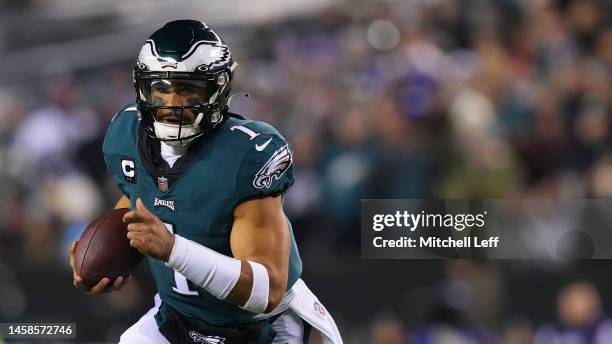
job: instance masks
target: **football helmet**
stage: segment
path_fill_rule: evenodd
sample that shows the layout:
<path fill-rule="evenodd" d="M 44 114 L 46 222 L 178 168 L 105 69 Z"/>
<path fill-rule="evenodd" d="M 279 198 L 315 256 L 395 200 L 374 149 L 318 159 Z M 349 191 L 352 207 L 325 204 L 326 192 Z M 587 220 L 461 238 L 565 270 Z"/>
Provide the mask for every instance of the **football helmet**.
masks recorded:
<path fill-rule="evenodd" d="M 141 124 L 150 136 L 174 146 L 182 146 L 212 131 L 223 123 L 227 117 L 229 96 L 233 75 L 233 71 L 237 64 L 233 61 L 229 48 L 219 36 L 203 22 L 192 20 L 175 20 L 167 23 L 161 28 L 153 33 L 144 44 L 139 54 L 133 73 L 137 107 Z"/>

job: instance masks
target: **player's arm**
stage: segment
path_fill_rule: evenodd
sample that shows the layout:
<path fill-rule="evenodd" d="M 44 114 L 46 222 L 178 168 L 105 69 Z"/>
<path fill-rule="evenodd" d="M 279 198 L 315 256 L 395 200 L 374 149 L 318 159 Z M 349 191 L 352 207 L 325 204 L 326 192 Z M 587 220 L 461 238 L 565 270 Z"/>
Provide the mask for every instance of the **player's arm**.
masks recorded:
<path fill-rule="evenodd" d="M 235 209 L 234 214 L 235 218 L 230 239 L 233 257 L 223 255 L 196 242 L 168 232 L 162 222 L 143 205 L 139 198 L 136 203 L 136 209 L 125 214 L 124 221 L 128 222 L 128 237 L 130 244 L 141 252 L 150 256 L 167 262 L 169 266 L 182 274 L 193 283 L 205 289 L 217 298 L 226 300 L 254 313 L 269 312 L 280 303 L 287 285 L 290 242 L 280 196 L 256 199 L 244 202 Z"/>
<path fill-rule="evenodd" d="M 241 204 L 235 209 L 231 237 L 231 246 L 234 257 L 241 261 L 241 274 L 234 288 L 227 298 L 228 301 L 242 306 L 249 301 L 258 302 L 250 299 L 261 297 L 260 303 L 267 299 L 266 311 L 268 312 L 275 308 L 281 301 L 287 286 L 289 257 L 290 251 L 290 238 L 284 213 L 282 207 L 281 196 L 250 200 Z M 257 295 L 268 289 L 267 295 Z"/>
<path fill-rule="evenodd" d="M 112 291 L 116 291 L 122 289 L 129 280 L 129 275 L 126 279 L 122 276 L 117 277 L 112 283 L 108 277 L 101 279 L 98 284 L 90 288 L 83 283 L 83 279 L 76 272 L 76 266 L 75 262 L 76 248 L 79 240 L 73 242 L 69 250 L 69 259 L 70 265 L 73 271 L 73 285 L 77 288 L 89 294 L 95 295 Z M 124 208 L 130 208 L 130 203 L 129 199 L 124 194 L 118 201 L 113 209 Z"/>
<path fill-rule="evenodd" d="M 114 208 L 115 209 L 126 208 L 130 208 L 130 201 L 128 197 L 124 195 L 122 195 L 122 196 L 117 202 Z"/>

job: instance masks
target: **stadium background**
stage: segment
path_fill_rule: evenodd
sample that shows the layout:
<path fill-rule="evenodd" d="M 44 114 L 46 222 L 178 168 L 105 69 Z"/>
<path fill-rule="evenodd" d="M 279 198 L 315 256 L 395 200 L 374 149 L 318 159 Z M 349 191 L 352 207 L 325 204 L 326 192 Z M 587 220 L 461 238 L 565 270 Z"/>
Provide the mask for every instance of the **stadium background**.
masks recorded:
<path fill-rule="evenodd" d="M 252 98 L 235 98 L 231 110 L 275 125 L 294 145 L 297 182 L 286 197 L 286 210 L 293 222 L 304 263 L 304 279 L 334 314 L 346 343 L 548 343 L 547 325 L 589 327 L 594 319 L 605 319 L 612 308 L 612 272 L 608 261 L 553 262 L 535 261 L 362 261 L 359 252 L 359 199 L 364 198 L 505 198 L 608 197 L 612 195 L 612 151 L 610 145 L 612 34 L 610 2 L 590 0 L 569 1 L 535 0 L 289 1 L 137 1 L 0 0 L 0 322 L 33 321 L 77 321 L 79 342 L 112 342 L 152 304 L 153 287 L 145 265 L 123 291 L 99 297 L 86 296 L 73 289 L 66 250 L 92 217 L 110 208 L 119 195 L 104 168 L 100 147 L 106 125 L 115 112 L 132 99 L 131 67 L 144 39 L 164 22 L 188 17 L 207 21 L 226 39 L 239 63 L 234 90 L 252 92 Z M 555 227 L 555 220 L 542 218 L 543 225 Z M 612 342 L 609 329 L 603 342 Z"/>

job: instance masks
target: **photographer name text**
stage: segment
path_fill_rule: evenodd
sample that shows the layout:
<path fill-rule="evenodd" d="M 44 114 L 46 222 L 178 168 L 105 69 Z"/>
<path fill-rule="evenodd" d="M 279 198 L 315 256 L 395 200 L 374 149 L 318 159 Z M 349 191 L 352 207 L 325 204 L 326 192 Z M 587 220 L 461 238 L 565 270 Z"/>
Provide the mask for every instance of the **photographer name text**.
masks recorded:
<path fill-rule="evenodd" d="M 474 237 L 453 238 L 451 237 L 444 238 L 434 237 L 424 237 L 416 238 L 402 237 L 398 239 L 384 239 L 378 236 L 373 239 L 373 246 L 377 248 L 494 248 L 498 247 L 500 241 L 500 237 L 490 237 L 485 239 L 481 239 Z"/>

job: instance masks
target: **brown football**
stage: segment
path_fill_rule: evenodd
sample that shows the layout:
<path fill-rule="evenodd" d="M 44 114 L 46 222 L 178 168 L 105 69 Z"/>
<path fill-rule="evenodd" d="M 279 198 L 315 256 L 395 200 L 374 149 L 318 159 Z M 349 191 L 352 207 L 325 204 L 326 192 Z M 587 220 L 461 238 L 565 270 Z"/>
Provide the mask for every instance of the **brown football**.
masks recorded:
<path fill-rule="evenodd" d="M 82 277 L 85 284 L 91 287 L 99 282 L 103 277 L 109 277 L 112 283 L 117 276 L 128 276 L 135 267 L 143 260 L 144 256 L 138 251 L 130 246 L 127 237 L 127 223 L 123 223 L 123 215 L 130 209 L 126 208 L 115 209 L 95 219 L 85 230 L 81 236 L 77 244 L 75 257 L 76 261 L 76 271 L 78 275 Z"/>

